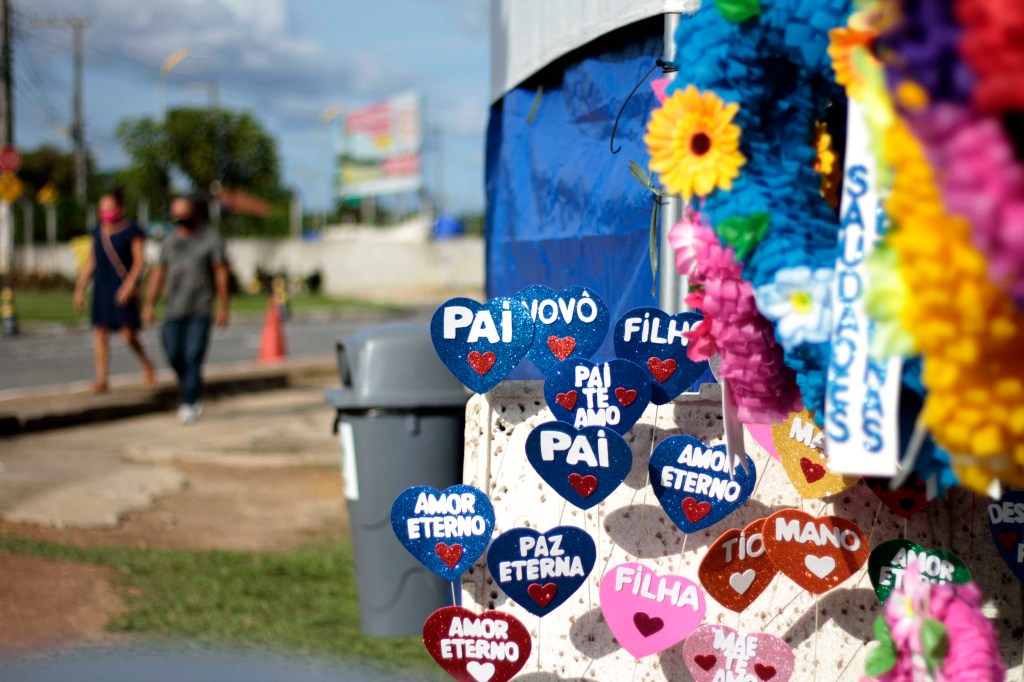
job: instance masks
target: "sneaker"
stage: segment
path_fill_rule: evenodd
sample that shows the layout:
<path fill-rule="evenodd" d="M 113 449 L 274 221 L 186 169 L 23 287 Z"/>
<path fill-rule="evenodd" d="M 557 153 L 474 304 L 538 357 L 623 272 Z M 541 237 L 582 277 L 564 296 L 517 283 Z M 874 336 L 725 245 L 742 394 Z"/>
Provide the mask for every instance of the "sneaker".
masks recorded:
<path fill-rule="evenodd" d="M 192 421 L 196 421 L 201 417 L 204 412 L 204 403 L 201 401 L 196 401 L 192 406 L 193 417 Z"/>
<path fill-rule="evenodd" d="M 191 424 L 197 421 L 203 413 L 203 404 L 198 402 L 191 405 L 182 405 L 179 409 L 178 415 L 180 422 L 184 425 Z"/>

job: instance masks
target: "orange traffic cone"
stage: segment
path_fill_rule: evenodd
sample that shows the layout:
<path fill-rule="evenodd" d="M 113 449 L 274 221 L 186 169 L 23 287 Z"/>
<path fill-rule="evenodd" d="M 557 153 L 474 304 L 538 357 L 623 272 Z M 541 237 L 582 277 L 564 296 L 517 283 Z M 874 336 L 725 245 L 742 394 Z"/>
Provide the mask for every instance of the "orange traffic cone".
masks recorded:
<path fill-rule="evenodd" d="M 287 354 L 279 307 L 273 297 L 270 298 L 262 332 L 261 345 L 257 360 L 262 363 L 267 363 L 279 361 L 285 358 Z"/>

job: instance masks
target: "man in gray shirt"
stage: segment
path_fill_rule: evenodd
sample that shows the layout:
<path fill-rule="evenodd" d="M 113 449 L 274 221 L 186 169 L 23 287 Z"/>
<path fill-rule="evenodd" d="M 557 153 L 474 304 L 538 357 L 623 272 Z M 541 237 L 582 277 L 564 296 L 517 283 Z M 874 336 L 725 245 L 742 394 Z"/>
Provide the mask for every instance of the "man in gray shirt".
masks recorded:
<path fill-rule="evenodd" d="M 196 421 L 202 413 L 203 386 L 201 368 L 206 355 L 212 323 L 222 328 L 227 325 L 229 300 L 228 282 L 229 278 L 224 242 L 219 233 L 202 220 L 199 210 L 203 203 L 181 196 L 172 202 L 171 215 L 177 227 L 164 238 L 159 263 L 151 273 L 142 319 L 148 324 L 155 322 L 154 306 L 165 286 L 167 295 L 165 319 L 161 331 L 163 345 L 169 362 L 177 375 L 182 395 L 178 418 L 185 424 Z"/>

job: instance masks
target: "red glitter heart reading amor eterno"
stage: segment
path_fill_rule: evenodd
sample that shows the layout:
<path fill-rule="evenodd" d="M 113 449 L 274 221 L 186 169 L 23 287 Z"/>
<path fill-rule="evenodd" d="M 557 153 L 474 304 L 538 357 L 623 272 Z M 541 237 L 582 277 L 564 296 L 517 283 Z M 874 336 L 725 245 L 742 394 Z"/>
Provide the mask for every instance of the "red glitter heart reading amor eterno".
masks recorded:
<path fill-rule="evenodd" d="M 682 508 L 686 517 L 691 523 L 695 523 L 706 516 L 711 512 L 712 508 L 711 504 L 706 501 L 698 502 L 695 498 L 687 497 L 682 502 Z"/>
<path fill-rule="evenodd" d="M 481 376 L 486 375 L 492 368 L 496 362 L 497 358 L 495 353 L 490 351 L 481 354 L 477 351 L 473 351 L 468 354 L 467 360 L 472 369 Z"/>
<path fill-rule="evenodd" d="M 527 591 L 530 597 L 541 607 L 545 607 L 553 600 L 557 593 L 557 585 L 554 583 L 549 583 L 542 585 L 534 583 L 528 586 Z"/>
<path fill-rule="evenodd" d="M 577 473 L 571 473 L 568 477 L 568 481 L 572 488 L 583 498 L 587 498 L 595 492 L 598 485 L 598 481 L 596 477 L 592 475 L 583 476 Z"/>
<path fill-rule="evenodd" d="M 812 462 L 809 458 L 804 457 L 800 459 L 801 469 L 808 483 L 813 483 L 823 478 L 827 472 L 825 467 L 821 464 Z"/>
<path fill-rule="evenodd" d="M 558 393 L 556 397 L 556 401 L 560 406 L 569 411 L 572 411 L 576 406 L 578 398 L 578 394 L 576 390 L 571 390 L 564 393 Z"/>
<path fill-rule="evenodd" d="M 463 555 L 463 548 L 461 544 L 453 544 L 449 546 L 445 542 L 440 542 L 435 545 L 435 553 L 450 569 L 454 569 L 461 559 Z"/>
<path fill-rule="evenodd" d="M 669 379 L 675 372 L 677 368 L 677 364 L 675 360 L 670 358 L 665 360 L 655 357 L 651 357 L 648 361 L 647 365 L 650 373 L 659 383 L 663 383 Z"/>
<path fill-rule="evenodd" d="M 664 625 L 663 619 L 656 617 L 652 617 L 643 612 L 637 612 L 633 618 L 634 625 L 643 637 L 650 637 L 663 629 Z"/>
<path fill-rule="evenodd" d="M 623 407 L 628 407 L 635 402 L 637 395 L 637 390 L 627 389 L 620 387 L 615 389 L 614 393 L 617 400 Z"/>
<path fill-rule="evenodd" d="M 547 345 L 554 356 L 562 362 L 571 355 L 577 345 L 575 338 L 570 336 L 560 338 L 552 334 L 547 340 Z"/>

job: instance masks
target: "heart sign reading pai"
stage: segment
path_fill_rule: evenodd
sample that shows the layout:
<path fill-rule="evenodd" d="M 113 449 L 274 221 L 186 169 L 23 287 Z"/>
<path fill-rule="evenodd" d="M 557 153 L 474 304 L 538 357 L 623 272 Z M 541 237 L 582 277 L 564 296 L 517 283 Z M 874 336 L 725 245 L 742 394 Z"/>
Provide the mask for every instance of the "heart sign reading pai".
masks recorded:
<path fill-rule="evenodd" d="M 999 500 L 990 502 L 988 506 L 989 528 L 999 554 L 1017 579 L 1024 582 L 1024 490 L 1006 490 Z"/>
<path fill-rule="evenodd" d="M 609 330 L 610 320 L 607 308 L 602 300 L 582 286 L 572 285 L 557 293 L 548 287 L 540 285 L 532 285 L 518 292 L 514 297 L 526 307 L 536 327 L 534 341 L 526 357 L 542 372 L 547 375 L 557 363 L 572 358 L 589 359 L 602 344 Z"/>
<path fill-rule="evenodd" d="M 727 626 L 707 624 L 701 626 L 687 638 L 683 648 L 684 661 L 695 682 L 786 682 L 794 674 L 795 657 L 790 648 L 782 638 L 764 633 L 741 633 Z"/>
<path fill-rule="evenodd" d="M 650 401 L 651 387 L 647 373 L 634 363 L 624 360 L 617 359 L 596 365 L 586 360 L 571 360 L 558 364 L 550 373 L 544 383 L 545 400 L 557 420 L 571 424 L 577 429 L 590 426 L 606 427 L 623 436 L 639 420 Z"/>
<path fill-rule="evenodd" d="M 477 614 L 460 606 L 449 606 L 437 610 L 428 617 L 423 626 L 423 640 L 428 652 L 446 673 L 460 682 L 507 682 L 523 668 L 532 650 L 532 642 L 527 628 L 511 614 L 492 610 Z"/>
<path fill-rule="evenodd" d="M 763 530 L 764 542 L 769 557 L 778 569 L 801 587 L 813 594 L 821 594 L 835 587 L 850 577 L 866 563 L 869 553 L 868 538 L 856 524 L 844 518 L 832 516 L 816 517 L 796 509 L 784 509 L 768 517 L 764 522 Z"/>
<path fill-rule="evenodd" d="M 856 484 L 858 480 L 856 477 L 847 477 L 829 471 L 827 464 L 828 460 L 825 450 L 825 433 L 815 425 L 811 414 L 805 410 L 790 415 L 788 419 L 772 426 L 772 437 L 780 460 L 787 475 L 798 494 L 805 499 L 818 499 L 839 493 Z"/>
<path fill-rule="evenodd" d="M 494 512 L 491 502 L 483 492 L 471 486 L 459 484 L 448 488 L 443 493 L 429 486 L 411 487 L 402 492 L 391 507 L 391 523 L 395 534 L 408 551 L 433 572 L 448 581 L 454 581 L 471 566 L 485 551 L 490 541 L 494 526 Z"/>
<path fill-rule="evenodd" d="M 750 606 L 768 587 L 778 571 L 766 552 L 762 531 L 764 519 L 758 519 L 743 529 L 731 529 L 722 534 L 708 549 L 698 569 L 698 577 L 702 586 L 707 593 L 723 606 L 738 613 Z"/>
<path fill-rule="evenodd" d="M 571 425 L 560 422 L 548 422 L 538 426 L 528 435 L 525 448 L 528 461 L 544 481 L 560 496 L 578 508 L 587 510 L 605 500 L 625 479 L 632 467 L 633 456 L 629 445 L 614 431 L 598 427 L 588 427 L 577 430 Z"/>
<path fill-rule="evenodd" d="M 469 298 L 455 298 L 444 303 L 434 313 L 430 327 L 431 338 L 436 352 L 449 371 L 466 386 L 477 393 L 484 393 L 494 387 L 506 377 L 527 353 L 533 341 L 534 325 L 528 310 L 511 298 L 494 298 L 483 305 Z"/>
<path fill-rule="evenodd" d="M 599 591 L 601 610 L 612 633 L 621 646 L 638 659 L 671 647 L 684 639 L 701 624 L 706 608 L 705 597 L 699 585 L 684 577 L 673 575 L 660 576 L 651 569 L 635 562 L 629 562 L 612 567 L 602 578 Z"/>
<path fill-rule="evenodd" d="M 731 463 L 724 444 L 710 447 L 691 435 L 672 436 L 659 443 L 650 458 L 649 471 L 651 483 L 656 496 L 669 517 L 684 533 L 693 533 L 719 522 L 742 505 L 754 490 L 757 473 L 752 459 L 745 454 L 745 461 L 733 454 Z"/>
<path fill-rule="evenodd" d="M 582 529 L 570 526 L 558 526 L 542 534 L 532 529 L 518 528 L 499 535 L 488 550 L 487 563 L 491 575 L 506 595 L 532 614 L 543 617 L 568 600 L 583 584 L 592 571 L 596 558 L 595 541 Z"/>
<path fill-rule="evenodd" d="M 616 355 L 620 358 L 634 362 L 648 371 L 652 382 L 651 402 L 658 405 L 665 404 L 690 387 L 708 368 L 708 361 L 692 362 L 686 355 L 688 340 L 684 334 L 690 331 L 703 320 L 703 316 L 696 313 L 682 313 L 672 316 L 657 308 L 639 308 L 628 312 L 618 320 L 613 333 L 613 338 Z"/>
<path fill-rule="evenodd" d="M 904 539 L 894 539 L 877 545 L 870 553 L 868 573 L 880 602 L 884 603 L 892 591 L 901 587 L 904 572 L 910 562 L 917 561 L 921 571 L 919 578 L 923 581 L 935 583 L 965 583 L 971 580 L 970 572 L 957 555 L 944 550 L 925 550 L 915 543 Z"/>

